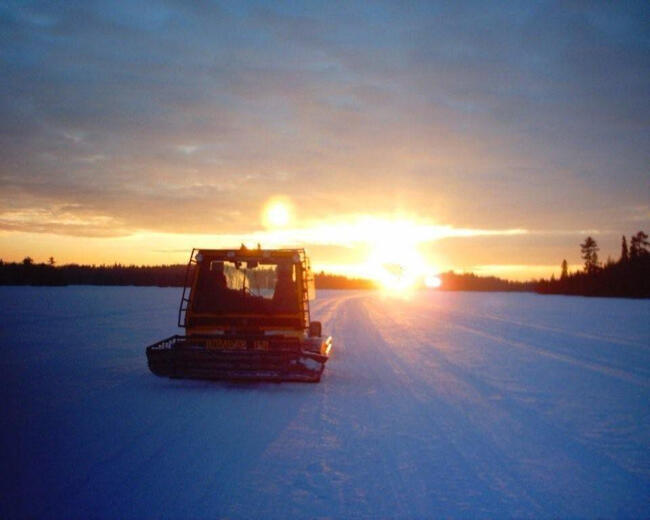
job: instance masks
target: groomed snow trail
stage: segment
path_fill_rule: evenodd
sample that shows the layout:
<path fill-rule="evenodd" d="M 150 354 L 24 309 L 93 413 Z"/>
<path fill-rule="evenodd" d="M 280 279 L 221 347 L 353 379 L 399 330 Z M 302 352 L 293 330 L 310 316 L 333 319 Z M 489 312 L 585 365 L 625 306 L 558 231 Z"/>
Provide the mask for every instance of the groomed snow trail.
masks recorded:
<path fill-rule="evenodd" d="M 320 292 L 311 313 L 334 338 L 334 350 L 320 384 L 222 383 L 160 379 L 147 372 L 144 346 L 175 332 L 178 289 L 91 287 L 45 288 L 0 288 L 0 348 L 4 390 L 0 454 L 2 469 L 1 517 L 89 518 L 240 518 L 623 517 L 648 517 L 650 508 L 650 301 L 573 298 L 524 294 L 423 292 L 408 299 L 389 299 L 372 292 Z"/>

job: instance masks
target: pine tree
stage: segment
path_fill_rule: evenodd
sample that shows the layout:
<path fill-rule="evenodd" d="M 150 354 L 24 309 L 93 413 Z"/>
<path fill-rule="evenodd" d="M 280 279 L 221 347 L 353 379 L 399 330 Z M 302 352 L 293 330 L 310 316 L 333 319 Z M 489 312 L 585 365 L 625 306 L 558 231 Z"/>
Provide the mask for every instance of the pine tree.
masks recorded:
<path fill-rule="evenodd" d="M 627 262 L 629 259 L 629 255 L 627 243 L 625 235 L 622 236 L 621 255 L 620 262 Z"/>
<path fill-rule="evenodd" d="M 565 258 L 562 262 L 561 267 L 561 279 L 566 279 L 568 276 L 568 264 Z"/>
<path fill-rule="evenodd" d="M 636 258 L 650 254 L 649 247 L 650 249 L 650 242 L 648 242 L 648 236 L 644 231 L 640 231 L 630 239 L 630 249 L 629 254 L 630 258 Z"/>
<path fill-rule="evenodd" d="M 585 263 L 585 271 L 588 273 L 593 273 L 598 269 L 599 265 L 597 252 L 599 251 L 599 246 L 598 248 L 596 241 L 592 237 L 588 236 L 584 243 L 580 244 L 581 250 L 581 256 Z"/>

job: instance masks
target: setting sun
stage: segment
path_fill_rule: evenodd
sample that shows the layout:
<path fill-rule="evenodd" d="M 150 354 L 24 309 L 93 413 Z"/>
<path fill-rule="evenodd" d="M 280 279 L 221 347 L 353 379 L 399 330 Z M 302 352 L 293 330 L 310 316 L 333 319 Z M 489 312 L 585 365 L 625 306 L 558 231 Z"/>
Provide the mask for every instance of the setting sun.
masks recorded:
<path fill-rule="evenodd" d="M 287 200 L 281 199 L 271 199 L 266 205 L 263 212 L 263 222 L 266 227 L 273 229 L 286 227 L 289 223 L 291 219 L 291 211 L 290 204 Z"/>
<path fill-rule="evenodd" d="M 427 275 L 424 280 L 424 285 L 429 288 L 437 288 L 441 287 L 442 283 L 442 281 L 440 277 L 435 275 Z"/>
<path fill-rule="evenodd" d="M 378 225 L 366 230 L 370 236 L 374 237 L 372 249 L 366 264 L 368 275 L 379 283 L 385 292 L 403 294 L 431 281 L 438 278 L 433 274 L 435 270 L 425 261 L 417 246 L 421 242 L 420 229 L 416 224 L 403 219 L 396 219 L 391 221 L 383 221 Z"/>

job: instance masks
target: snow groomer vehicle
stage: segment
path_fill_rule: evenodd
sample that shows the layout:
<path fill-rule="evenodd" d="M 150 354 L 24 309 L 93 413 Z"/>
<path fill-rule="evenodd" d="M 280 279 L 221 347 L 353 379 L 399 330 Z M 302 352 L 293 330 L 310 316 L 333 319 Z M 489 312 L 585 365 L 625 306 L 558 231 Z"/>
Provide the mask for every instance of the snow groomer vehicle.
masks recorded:
<path fill-rule="evenodd" d="M 185 328 L 185 335 L 175 335 L 147 347 L 146 352 L 149 368 L 155 375 L 179 378 L 319 382 L 331 350 L 333 339 L 322 335 L 320 322 L 310 321 L 309 301 L 315 297 L 314 280 L 304 249 L 248 249 L 243 246 L 238 249 L 193 249 L 187 269 L 178 316 L 178 326 Z"/>

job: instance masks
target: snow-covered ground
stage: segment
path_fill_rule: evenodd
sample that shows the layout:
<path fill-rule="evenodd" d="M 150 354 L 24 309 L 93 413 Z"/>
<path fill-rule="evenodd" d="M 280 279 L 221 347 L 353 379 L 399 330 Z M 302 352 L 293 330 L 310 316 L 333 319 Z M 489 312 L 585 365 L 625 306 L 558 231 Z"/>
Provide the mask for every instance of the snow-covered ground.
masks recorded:
<path fill-rule="evenodd" d="M 175 332 L 178 289 L 94 287 L 40 288 L 0 288 L 0 367 L 3 391 L 0 429 L 1 517 L 112 518 L 142 517 L 171 518 L 402 517 L 648 517 L 650 513 L 650 301 L 540 296 L 531 294 L 423 293 L 410 300 L 388 299 L 369 292 L 321 292 L 312 313 L 334 337 L 334 351 L 320 384 L 241 384 L 170 380 L 153 376 L 147 369 L 144 346 Z"/>

